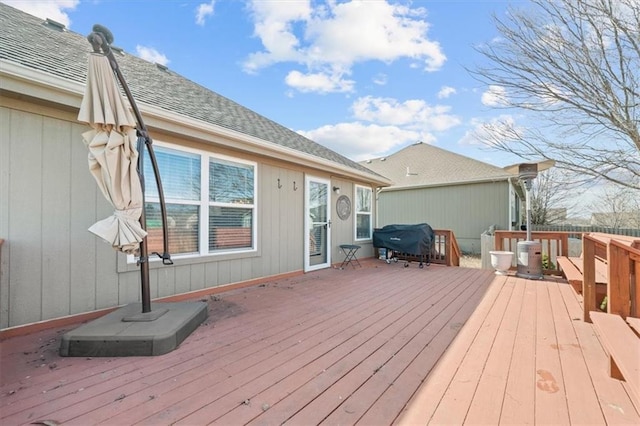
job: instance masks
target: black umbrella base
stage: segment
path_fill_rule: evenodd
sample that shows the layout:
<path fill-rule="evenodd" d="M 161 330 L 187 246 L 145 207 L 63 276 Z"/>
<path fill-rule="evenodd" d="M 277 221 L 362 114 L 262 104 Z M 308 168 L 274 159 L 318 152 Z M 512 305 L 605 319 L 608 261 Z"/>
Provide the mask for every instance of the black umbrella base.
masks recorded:
<path fill-rule="evenodd" d="M 62 336 L 60 351 L 60 356 L 79 357 L 105 357 L 150 356 L 160 355 L 173 351 L 208 317 L 208 305 L 204 302 L 177 302 L 175 303 L 151 303 L 151 312 L 142 314 L 141 303 L 130 304 L 69 332 Z"/>

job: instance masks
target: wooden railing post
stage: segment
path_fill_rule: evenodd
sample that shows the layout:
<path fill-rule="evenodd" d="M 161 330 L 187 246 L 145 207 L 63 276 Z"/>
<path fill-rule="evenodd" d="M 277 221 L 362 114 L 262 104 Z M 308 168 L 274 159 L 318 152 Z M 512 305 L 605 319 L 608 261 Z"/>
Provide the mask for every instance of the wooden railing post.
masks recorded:
<path fill-rule="evenodd" d="M 589 312 L 596 310 L 596 283 L 595 270 L 595 246 L 596 242 L 587 235 L 583 235 L 583 287 L 582 291 L 583 297 L 583 321 L 591 323 Z"/>
<path fill-rule="evenodd" d="M 607 246 L 608 272 L 609 281 L 607 288 L 607 309 L 609 313 L 617 314 L 625 318 L 630 315 L 631 289 L 630 282 L 631 272 L 629 252 L 619 245 L 616 241 L 612 240 Z"/>
<path fill-rule="evenodd" d="M 561 252 L 561 256 L 568 257 L 569 255 L 569 251 L 568 234 L 565 233 L 560 235 Z"/>
<path fill-rule="evenodd" d="M 633 273 L 630 277 L 632 287 L 631 290 L 631 300 L 630 315 L 637 318 L 640 317 L 640 256 L 636 256 L 635 259 L 631 256 L 633 263 Z"/>
<path fill-rule="evenodd" d="M 456 241 L 455 236 L 451 230 L 434 229 L 435 239 L 432 249 L 431 258 L 432 263 L 444 264 L 448 266 L 459 266 L 459 249 Z"/>

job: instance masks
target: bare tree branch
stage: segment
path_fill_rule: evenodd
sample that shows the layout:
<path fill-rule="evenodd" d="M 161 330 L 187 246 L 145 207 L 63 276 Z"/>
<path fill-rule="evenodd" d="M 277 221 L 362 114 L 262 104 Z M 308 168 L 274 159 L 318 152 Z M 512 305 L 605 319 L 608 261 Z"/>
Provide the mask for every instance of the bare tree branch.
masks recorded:
<path fill-rule="evenodd" d="M 505 20 L 493 17 L 501 37 L 497 42 L 476 48 L 489 61 L 489 65 L 470 72 L 483 83 L 501 88 L 504 92 L 502 107 L 523 110 L 535 127 L 519 127 L 512 121 L 505 120 L 486 124 L 477 137 L 493 148 L 514 154 L 529 161 L 533 158 L 555 159 L 558 167 L 580 173 L 591 179 L 606 180 L 627 188 L 640 189 L 640 3 L 636 0 L 530 0 L 534 7 L 529 10 L 510 8 Z"/>
<path fill-rule="evenodd" d="M 582 191 L 577 186 L 572 178 L 565 173 L 560 173 L 558 169 L 551 168 L 540 173 L 533 182 L 530 194 L 531 206 L 531 220 L 532 224 L 544 225 L 558 223 L 566 220 L 568 211 L 573 210 L 577 205 L 577 196 Z"/>

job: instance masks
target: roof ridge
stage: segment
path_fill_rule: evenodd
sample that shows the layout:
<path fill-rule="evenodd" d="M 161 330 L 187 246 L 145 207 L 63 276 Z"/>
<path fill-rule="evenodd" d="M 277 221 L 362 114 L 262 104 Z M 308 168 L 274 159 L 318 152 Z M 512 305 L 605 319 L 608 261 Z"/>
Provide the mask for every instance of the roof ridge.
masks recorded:
<path fill-rule="evenodd" d="M 127 52 L 118 59 L 118 64 L 136 101 L 149 104 L 167 111 L 219 126 L 324 160 L 369 175 L 378 180 L 381 176 L 368 168 L 222 95 L 171 70 L 162 70 L 152 63 Z M 87 69 L 87 57 L 92 51 L 84 36 L 70 30 L 54 31 L 42 24 L 43 20 L 4 3 L 0 3 L 0 19 L 3 29 L 0 33 L 0 59 L 16 63 L 29 68 L 85 84 Z"/>
<path fill-rule="evenodd" d="M 395 182 L 392 187 L 398 188 L 428 186 L 437 186 L 451 184 L 474 183 L 485 181 L 504 180 L 511 176 L 506 170 L 488 163 L 429 144 L 419 142 L 407 146 L 387 156 L 361 162 L 365 166 Z"/>

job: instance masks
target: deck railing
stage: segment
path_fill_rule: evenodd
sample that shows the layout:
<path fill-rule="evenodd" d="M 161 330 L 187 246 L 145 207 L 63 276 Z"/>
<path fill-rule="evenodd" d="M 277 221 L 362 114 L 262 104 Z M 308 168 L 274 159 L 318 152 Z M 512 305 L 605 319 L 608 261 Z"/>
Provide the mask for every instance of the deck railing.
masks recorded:
<path fill-rule="evenodd" d="M 560 275 L 560 271 L 556 260 L 558 256 L 569 256 L 569 245 L 568 241 L 570 232 L 539 232 L 533 231 L 531 235 L 532 240 L 540 242 L 542 250 L 543 270 L 543 274 Z M 500 251 L 510 251 L 517 254 L 517 244 L 520 241 L 526 241 L 526 231 L 495 231 L 494 237 L 495 239 L 495 250 Z M 517 259 L 517 255 L 514 258 L 514 266 Z"/>
<path fill-rule="evenodd" d="M 583 284 L 582 289 L 584 316 L 585 321 L 590 322 L 589 312 L 598 310 L 599 301 L 596 294 L 596 262 L 605 263 L 607 272 L 607 312 L 617 314 L 625 318 L 629 316 L 640 317 L 640 239 L 634 237 L 597 233 L 583 233 L 582 238 L 582 262 Z M 557 262 L 558 256 L 569 256 L 568 237 L 573 232 L 539 232 L 533 231 L 532 240 L 542 243 L 543 273 L 550 275 L 561 275 Z M 526 231 L 495 231 L 495 250 L 517 251 L 517 243 L 526 239 Z"/>
<path fill-rule="evenodd" d="M 590 322 L 589 312 L 597 310 L 596 289 L 596 262 L 605 262 L 607 266 L 607 299 L 606 308 L 608 313 L 617 314 L 624 318 L 629 316 L 640 317 L 640 240 L 629 237 L 623 237 L 615 235 L 593 233 L 583 235 L 583 264 L 584 268 L 583 275 L 584 320 Z"/>
<path fill-rule="evenodd" d="M 459 266 L 460 262 L 461 252 L 454 234 L 452 230 L 446 230 L 434 229 L 435 239 L 429 258 L 429 261 L 436 264 L 442 264 L 448 266 Z M 417 255 L 404 254 L 401 258 L 412 261 L 422 261 L 421 256 Z"/>
<path fill-rule="evenodd" d="M 435 229 L 435 242 L 434 247 L 435 249 L 432 254 L 432 263 L 444 264 L 448 266 L 459 266 L 461 254 L 458 244 L 453 231 L 449 230 L 443 230 Z"/>

